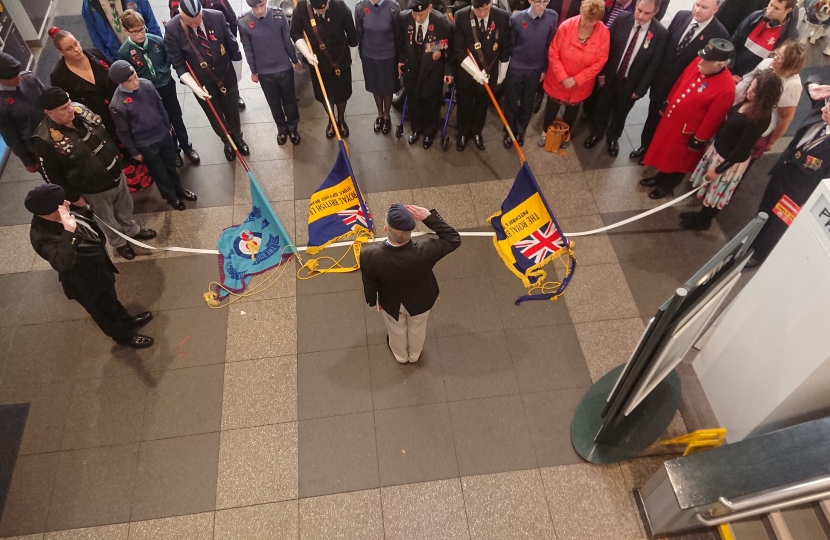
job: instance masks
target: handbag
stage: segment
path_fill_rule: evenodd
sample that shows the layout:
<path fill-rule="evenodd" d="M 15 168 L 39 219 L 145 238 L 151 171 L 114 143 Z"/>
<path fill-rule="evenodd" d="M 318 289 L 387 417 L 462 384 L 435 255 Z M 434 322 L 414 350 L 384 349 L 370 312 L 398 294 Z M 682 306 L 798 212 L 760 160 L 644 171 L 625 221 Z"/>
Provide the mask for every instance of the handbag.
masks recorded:
<path fill-rule="evenodd" d="M 547 129 L 544 150 L 553 153 L 561 153 L 560 148 L 564 142 L 570 142 L 570 135 L 569 126 L 558 117 Z"/>

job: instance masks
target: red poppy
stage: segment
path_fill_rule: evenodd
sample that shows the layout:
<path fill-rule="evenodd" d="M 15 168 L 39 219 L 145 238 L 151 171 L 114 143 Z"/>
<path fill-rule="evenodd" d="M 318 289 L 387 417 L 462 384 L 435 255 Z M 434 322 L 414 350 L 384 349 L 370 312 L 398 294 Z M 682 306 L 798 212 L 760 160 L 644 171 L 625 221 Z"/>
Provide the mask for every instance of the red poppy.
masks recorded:
<path fill-rule="evenodd" d="M 490 27 L 489 26 L 490 31 L 492 31 L 496 29 L 496 26 L 494 22 L 491 22 Z"/>
<path fill-rule="evenodd" d="M 527 21 L 523 21 L 522 26 L 522 28 L 528 28 L 528 24 Z"/>
<path fill-rule="evenodd" d="M 649 32 L 646 39 L 650 41 L 651 40 L 653 39 L 653 33 L 651 32 Z"/>
<path fill-rule="evenodd" d="M 252 20 L 249 24 L 250 28 L 255 28 L 255 24 Z"/>
<path fill-rule="evenodd" d="M 109 103 L 109 100 L 106 100 L 105 98 L 104 103 L 106 105 L 110 104 Z"/>
<path fill-rule="evenodd" d="M 364 10 L 365 13 L 369 13 L 370 11 L 371 10 L 367 7 L 365 7 Z"/>
<path fill-rule="evenodd" d="M 433 30 L 434 32 L 434 25 L 429 25 L 428 27 L 428 31 L 432 32 Z"/>
<path fill-rule="evenodd" d="M 7 96 L 6 101 L 9 105 L 12 105 L 14 103 L 14 99 L 12 97 L 8 97 Z"/>
<path fill-rule="evenodd" d="M 217 39 L 215 35 L 214 34 L 210 34 L 209 39 L 212 41 L 216 41 Z"/>
<path fill-rule="evenodd" d="M 132 99 L 131 97 L 127 97 L 124 101 L 125 104 L 130 104 L 132 103 Z"/>
<path fill-rule="evenodd" d="M 109 65 L 103 60 L 99 60 L 99 63 L 103 68 L 108 69 L 109 67 Z"/>

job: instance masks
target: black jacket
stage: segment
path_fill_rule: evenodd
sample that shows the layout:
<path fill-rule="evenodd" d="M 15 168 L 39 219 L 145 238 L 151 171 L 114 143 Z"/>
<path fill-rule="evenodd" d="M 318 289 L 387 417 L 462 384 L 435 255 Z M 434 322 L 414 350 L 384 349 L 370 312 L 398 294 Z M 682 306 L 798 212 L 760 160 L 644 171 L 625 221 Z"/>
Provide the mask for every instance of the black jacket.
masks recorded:
<path fill-rule="evenodd" d="M 237 87 L 236 73 L 231 62 L 242 60 L 242 55 L 236 39 L 232 33 L 224 16 L 221 12 L 209 9 L 203 9 L 203 22 L 211 47 L 212 57 L 208 58 L 203 52 L 199 40 L 194 31 L 189 28 L 185 31 L 179 14 L 165 24 L 164 43 L 171 63 L 179 77 L 188 71 L 186 63 L 190 65 L 202 85 L 216 86 L 216 79 L 220 80 L 227 88 Z M 196 50 L 209 66 L 202 69 Z"/>
<path fill-rule="evenodd" d="M 703 48 L 708 41 L 714 38 L 729 39 L 729 35 L 720 22 L 714 18 L 710 21 L 704 30 L 697 35 L 690 44 L 678 50 L 678 45 L 682 39 L 692 18 L 691 11 L 683 10 L 676 14 L 668 28 L 669 36 L 665 46 L 665 52 L 659 67 L 652 82 L 650 100 L 662 102 L 666 100 L 674 84 L 688 65 L 697 57 L 699 50 Z"/>
<path fill-rule="evenodd" d="M 411 241 L 401 247 L 394 247 L 386 243 L 364 246 L 360 255 L 360 265 L 366 301 L 370 306 L 374 306 L 379 302 L 384 311 L 397 320 L 402 303 L 410 315 L 418 315 L 430 310 L 438 296 L 439 290 L 437 282 L 432 270 L 435 264 L 443 257 L 461 246 L 461 236 L 434 211 L 422 222 L 437 234 L 438 238 L 422 238 Z"/>
<path fill-rule="evenodd" d="M 229 26 L 231 32 L 234 36 L 238 36 L 238 27 L 237 16 L 227 0 L 200 0 L 200 2 L 204 8 L 220 11 L 224 16 Z M 170 17 L 171 19 L 179 14 L 179 0 L 168 0 L 168 7 L 170 11 Z"/>
<path fill-rule="evenodd" d="M 404 83 L 408 92 L 421 96 L 430 96 L 442 93 L 444 76 L 454 76 L 454 52 L 452 47 L 453 26 L 446 17 L 434 10 L 430 13 L 423 47 L 418 47 L 414 44 L 416 25 L 410 9 L 400 13 L 396 19 L 398 43 L 398 62 L 403 64 Z M 438 54 L 440 58 L 434 59 L 434 54 Z M 426 52 L 432 49 L 439 49 L 432 52 Z"/>
<path fill-rule="evenodd" d="M 725 0 L 717 12 L 715 16 L 722 24 L 730 34 L 733 34 L 741 22 L 751 13 L 764 8 L 769 4 L 768 0 Z"/>
<path fill-rule="evenodd" d="M 38 216 L 33 216 L 30 232 L 30 240 L 35 251 L 57 271 L 66 296 L 70 299 L 83 298 L 92 298 L 112 288 L 115 282 L 115 275 L 119 272 L 109 258 L 105 247 L 106 237 L 87 211 L 72 207 L 77 222 L 83 220 L 95 230 L 99 237 L 99 242 L 92 242 L 78 232 L 70 233 L 64 229 L 62 223 L 49 221 Z"/>
<path fill-rule="evenodd" d="M 667 30 L 654 18 L 649 25 L 648 32 L 654 35 L 649 41 L 646 35 L 629 68 L 624 91 L 626 95 L 635 94 L 639 97 L 644 97 L 655 77 L 665 51 L 669 35 Z M 616 72 L 626 50 L 630 33 L 635 24 L 634 14 L 630 12 L 621 12 L 610 27 L 610 55 L 602 72 L 607 81 L 616 76 Z"/>
<path fill-rule="evenodd" d="M 730 71 L 735 75 L 742 76 L 750 72 L 764 59 L 746 48 L 747 36 L 752 32 L 765 15 L 767 9 L 761 9 L 752 13 L 743 20 L 735 31 L 730 40 L 735 48 L 735 56 L 730 66 Z M 782 24 L 782 28 L 778 39 L 774 45 L 773 49 L 786 40 L 793 37 L 797 38 L 799 34 L 797 27 L 798 8 L 796 6 Z"/>
<path fill-rule="evenodd" d="M 506 11 L 494 7 L 490 9 L 487 32 L 479 36 L 481 47 L 478 52 L 474 48 L 475 43 L 470 22 L 471 17 L 475 19 L 471 7 L 466 7 L 455 13 L 453 45 L 455 60 L 459 66 L 468 55 L 467 50 L 471 51 L 479 68 L 487 72 L 491 80 L 491 84 L 495 84 L 499 69 L 499 62 L 505 62 L 509 60 L 511 51 L 510 20 L 510 14 Z M 468 73 L 459 67 L 459 76 L 462 72 L 469 77 Z"/>
<path fill-rule="evenodd" d="M 335 70 L 331 62 L 335 63 L 341 68 L 352 64 L 350 47 L 357 47 L 359 43 L 353 16 L 348 6 L 341 0 L 330 0 L 326 15 L 326 21 L 315 26 L 328 52 L 326 53 L 320 49 L 320 44 L 310 22 L 307 0 L 299 0 L 296 5 L 292 19 L 290 32 L 292 41 L 296 42 L 304 37 L 304 31 L 308 36 L 308 47 L 317 57 L 319 69 L 333 74 Z"/>

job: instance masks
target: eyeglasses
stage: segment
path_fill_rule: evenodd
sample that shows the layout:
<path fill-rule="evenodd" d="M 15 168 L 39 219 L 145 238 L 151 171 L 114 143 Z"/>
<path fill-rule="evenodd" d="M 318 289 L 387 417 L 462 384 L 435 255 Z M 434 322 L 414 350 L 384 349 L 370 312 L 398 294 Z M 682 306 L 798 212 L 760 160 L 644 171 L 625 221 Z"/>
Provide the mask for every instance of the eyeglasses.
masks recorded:
<path fill-rule="evenodd" d="M 131 29 L 133 30 L 127 29 L 126 31 L 130 34 L 137 34 L 146 33 L 147 29 L 146 25 L 144 27 L 136 29 Z"/>
<path fill-rule="evenodd" d="M 770 57 L 775 60 L 782 60 L 782 56 L 777 52 L 773 52 Z"/>

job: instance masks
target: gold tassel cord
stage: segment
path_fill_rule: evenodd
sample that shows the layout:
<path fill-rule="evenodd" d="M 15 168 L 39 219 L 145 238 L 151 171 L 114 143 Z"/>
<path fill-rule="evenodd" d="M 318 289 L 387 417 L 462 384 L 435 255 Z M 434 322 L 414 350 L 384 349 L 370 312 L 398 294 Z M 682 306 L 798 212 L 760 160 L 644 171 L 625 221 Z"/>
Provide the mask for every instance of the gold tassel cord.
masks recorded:
<path fill-rule="evenodd" d="M 202 295 L 208 306 L 213 309 L 221 309 L 229 306 L 242 298 L 249 297 L 262 293 L 278 282 L 279 282 L 287 269 L 291 261 L 289 260 L 275 267 L 266 274 L 264 280 L 256 286 L 248 288 L 243 293 L 238 293 L 230 290 L 219 282 L 214 281 L 209 284 L 207 292 Z M 214 288 L 214 286 L 225 291 L 230 299 L 229 301 L 222 303 L 218 300 L 218 296 Z M 293 248 L 297 249 L 292 245 L 286 245 L 280 253 L 280 259 L 284 256 L 286 249 Z M 298 263 L 303 264 L 298 252 L 294 251 L 292 254 L 296 259 Z M 281 268 L 279 275 L 276 271 Z"/>

